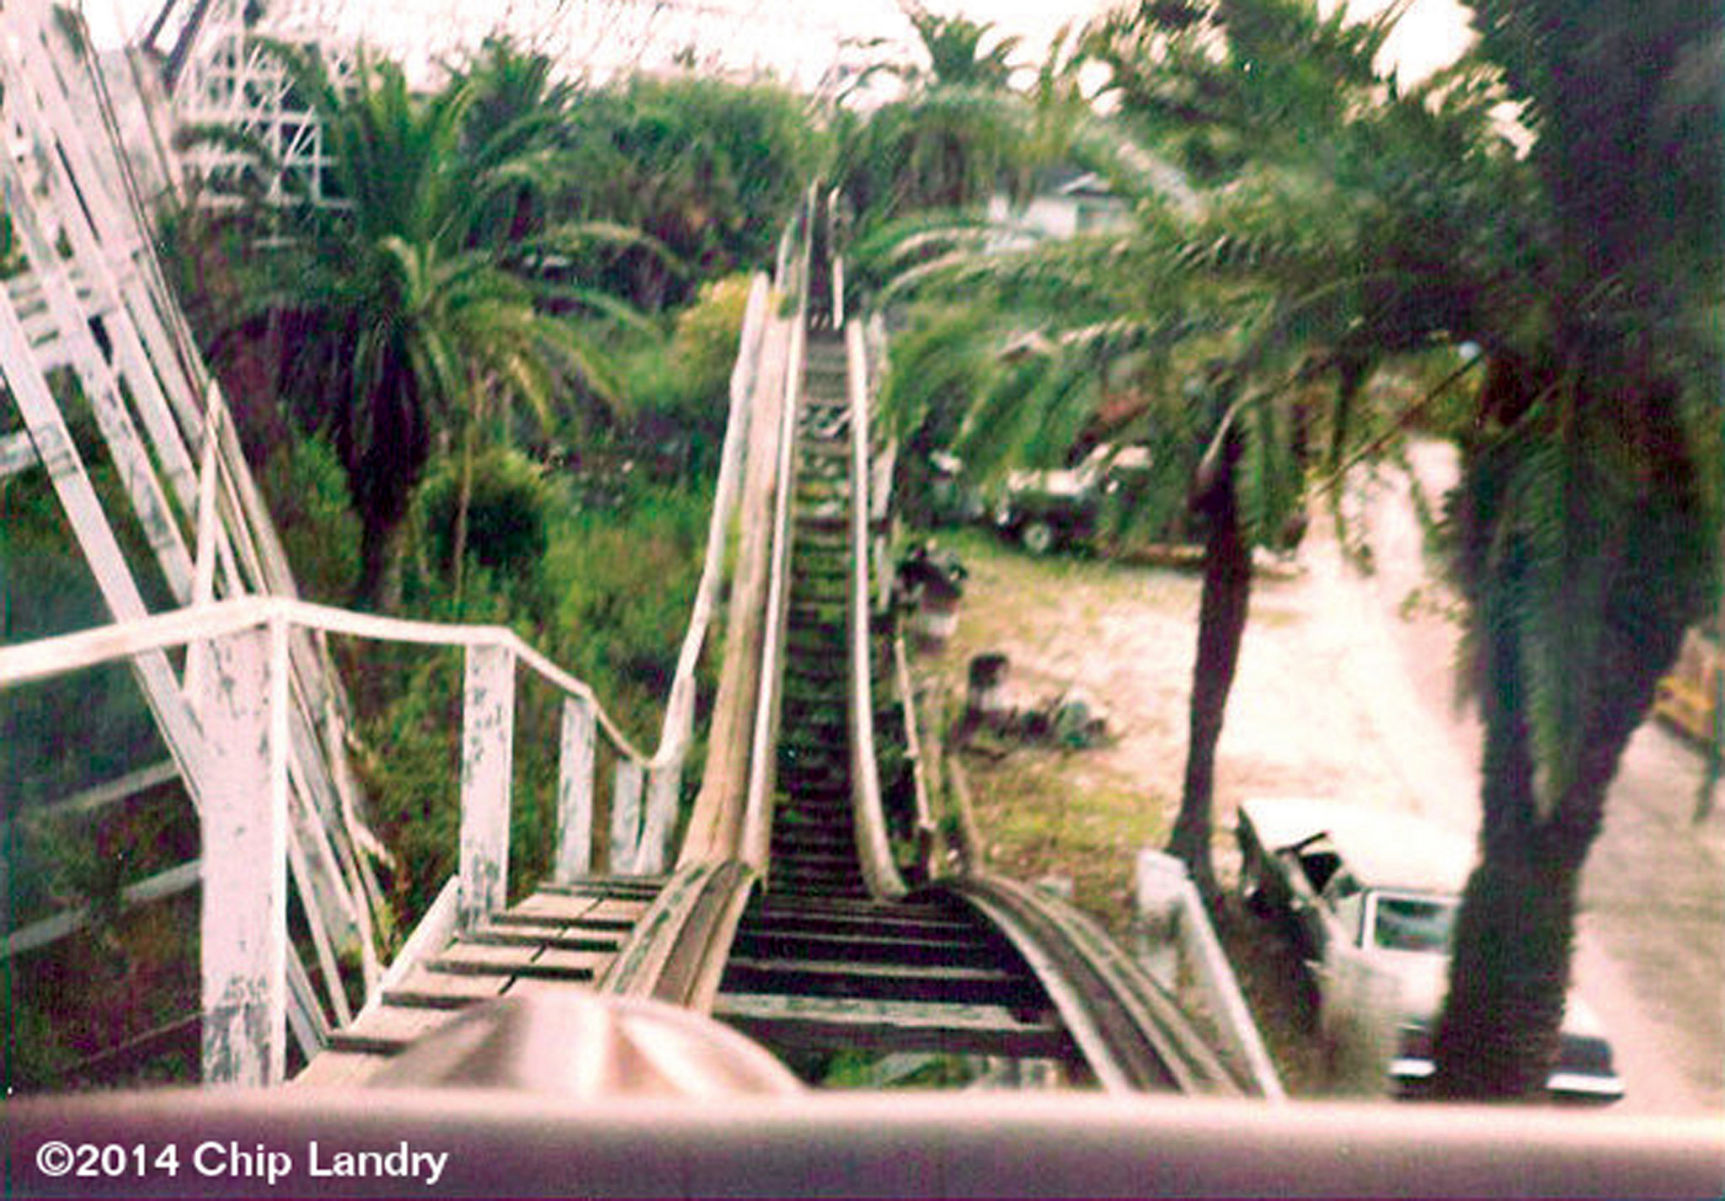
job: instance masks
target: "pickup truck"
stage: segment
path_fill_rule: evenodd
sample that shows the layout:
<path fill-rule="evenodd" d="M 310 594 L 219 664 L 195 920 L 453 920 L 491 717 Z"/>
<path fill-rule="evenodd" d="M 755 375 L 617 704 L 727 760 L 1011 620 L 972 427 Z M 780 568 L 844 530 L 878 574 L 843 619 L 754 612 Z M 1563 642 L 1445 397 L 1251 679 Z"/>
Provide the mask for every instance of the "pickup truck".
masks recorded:
<path fill-rule="evenodd" d="M 1094 448 L 1077 466 L 1068 469 L 1010 472 L 994 516 L 996 527 L 1003 535 L 1017 540 L 1030 554 L 1045 554 L 1061 546 L 1083 545 L 1096 535 L 1105 496 L 1147 474 L 1151 464 L 1149 448 L 1142 446 L 1117 447 L 1104 443 Z"/>

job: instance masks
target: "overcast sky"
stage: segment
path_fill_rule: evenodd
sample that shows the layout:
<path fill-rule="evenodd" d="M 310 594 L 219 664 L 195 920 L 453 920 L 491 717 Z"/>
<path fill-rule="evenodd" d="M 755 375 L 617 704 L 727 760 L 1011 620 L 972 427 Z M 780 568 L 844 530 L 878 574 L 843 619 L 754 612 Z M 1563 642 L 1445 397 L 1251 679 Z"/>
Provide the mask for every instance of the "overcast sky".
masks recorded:
<path fill-rule="evenodd" d="M 770 63 L 806 84 L 832 61 L 837 37 L 883 37 L 909 44 L 910 31 L 894 0 L 503 0 L 273 0 L 271 7 L 280 10 L 294 5 L 317 11 L 345 11 L 351 20 L 362 20 L 369 41 L 422 40 L 429 29 L 451 38 L 465 27 L 474 38 L 511 12 L 540 27 L 555 25 L 559 40 L 569 47 L 589 47 L 614 30 L 609 40 L 637 42 L 629 54 L 687 39 L 695 21 L 705 30 L 729 29 L 727 58 Z M 963 14 L 1024 38 L 1023 58 L 1035 59 L 1063 23 L 1084 21 L 1099 9 L 1100 0 L 923 0 L 934 12 Z M 1455 57 L 1467 40 L 1466 11 L 1454 0 L 1417 0 L 1397 28 L 1388 53 L 1406 79 L 1417 78 Z M 161 0 L 83 0 L 98 42 L 111 45 L 134 33 L 153 16 Z M 1386 0 L 1344 0 L 1357 15 L 1381 9 Z"/>

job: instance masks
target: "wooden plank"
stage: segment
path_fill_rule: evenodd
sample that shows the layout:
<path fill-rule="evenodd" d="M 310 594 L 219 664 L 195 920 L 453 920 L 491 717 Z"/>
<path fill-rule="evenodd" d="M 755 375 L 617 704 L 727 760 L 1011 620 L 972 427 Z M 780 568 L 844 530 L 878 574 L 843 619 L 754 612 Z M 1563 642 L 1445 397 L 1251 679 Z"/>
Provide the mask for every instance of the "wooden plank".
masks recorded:
<path fill-rule="evenodd" d="M 351 1087 L 365 1084 L 392 1060 L 390 1056 L 365 1052 L 336 1050 L 326 1050 L 315 1057 L 291 1082 L 294 1086 L 329 1087 Z"/>
<path fill-rule="evenodd" d="M 590 926 L 595 925 L 609 926 L 619 922 L 631 925 L 650 907 L 651 901 L 642 899 L 605 898 L 580 918 L 581 924 Z"/>
<path fill-rule="evenodd" d="M 842 1046 L 868 1050 L 919 1051 L 1004 1055 L 1017 1058 L 1068 1058 L 1075 1053 L 1069 1038 L 1052 1017 L 1024 1023 L 999 1006 L 930 1003 L 862 1002 L 832 998 L 721 994 L 714 1005 L 713 1016 L 761 1042 L 780 1047 L 823 1048 Z"/>
<path fill-rule="evenodd" d="M 620 932 L 581 932 L 579 927 L 551 926 L 487 927 L 468 935 L 464 941 L 471 944 L 507 946 L 527 946 L 570 951 L 615 952 L 621 944 L 622 936 Z"/>
<path fill-rule="evenodd" d="M 529 996 L 565 996 L 592 995 L 593 991 L 591 984 L 565 980 L 525 977 L 515 979 L 509 986 L 506 995 L 511 998 Z"/>
<path fill-rule="evenodd" d="M 460 942 L 452 946 L 427 965 L 433 972 L 447 973 L 511 975 L 530 964 L 539 951 L 538 947 L 489 946 Z"/>
<path fill-rule="evenodd" d="M 531 966 L 534 974 L 554 972 L 566 972 L 572 975 L 583 973 L 592 978 L 602 971 L 616 958 L 614 951 L 575 950 L 551 948 L 543 951 L 536 957 Z"/>
<path fill-rule="evenodd" d="M 332 1033 L 329 1049 L 341 1051 L 363 1051 L 375 1053 L 391 1053 L 444 1026 L 456 1016 L 455 1011 L 446 1009 L 385 1005 L 372 1010 L 351 1027 Z"/>
<path fill-rule="evenodd" d="M 593 897 L 561 895 L 556 893 L 540 892 L 531 896 L 504 912 L 493 916 L 493 923 L 506 924 L 518 921 L 537 923 L 552 921 L 565 924 L 574 923 L 599 904 L 599 898 Z"/>
<path fill-rule="evenodd" d="M 537 943 L 556 938 L 572 930 L 570 923 L 553 918 L 540 918 L 522 917 L 506 913 L 496 915 L 489 921 L 461 936 L 463 942 L 500 945 L 519 945 L 531 942 Z"/>
<path fill-rule="evenodd" d="M 597 877 L 569 883 L 544 883 L 538 890 L 540 894 L 566 897 L 615 898 L 619 899 L 652 901 L 667 882 L 669 877 Z"/>
<path fill-rule="evenodd" d="M 0 480 L 36 466 L 38 462 L 34 447 L 27 432 L 22 431 L 0 438 Z"/>
<path fill-rule="evenodd" d="M 387 1007 L 398 1005 L 454 1009 L 497 998 L 507 985 L 508 977 L 499 975 L 465 975 L 433 971 L 421 965 L 406 975 L 401 981 L 384 992 L 382 1001 Z"/>
<path fill-rule="evenodd" d="M 1013 973 L 996 968 L 909 964 L 903 963 L 868 963 L 849 960 L 825 960 L 735 957 L 729 961 L 729 967 L 736 970 L 801 976 L 846 977 L 875 980 L 947 982 L 1006 983 L 1019 978 Z"/>
<path fill-rule="evenodd" d="M 535 961 L 520 967 L 515 974 L 516 983 L 526 979 L 550 981 L 566 984 L 590 985 L 596 980 L 597 974 L 593 968 L 583 965 Z M 608 965 L 611 956 L 606 956 L 603 962 Z M 512 984 L 511 991 L 516 987 Z"/>

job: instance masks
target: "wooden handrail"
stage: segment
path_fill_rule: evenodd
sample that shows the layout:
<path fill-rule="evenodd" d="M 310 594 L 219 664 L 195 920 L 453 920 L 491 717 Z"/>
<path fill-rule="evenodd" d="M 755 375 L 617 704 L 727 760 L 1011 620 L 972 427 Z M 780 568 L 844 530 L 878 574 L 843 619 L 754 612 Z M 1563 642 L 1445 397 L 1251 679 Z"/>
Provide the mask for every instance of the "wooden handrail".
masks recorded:
<path fill-rule="evenodd" d="M 811 184 L 803 212 L 800 257 L 793 248 L 796 305 L 786 369 L 777 462 L 771 563 L 755 722 L 752 736 L 748 786 L 740 850 L 741 857 L 758 871 L 768 870 L 776 773 L 774 754 L 778 730 L 781 683 L 780 677 L 789 601 L 790 503 L 795 484 L 792 475 L 796 442 L 797 398 L 801 389 L 805 348 L 814 188 Z"/>
<path fill-rule="evenodd" d="M 855 835 L 862 873 L 872 895 L 881 898 L 899 898 L 908 891 L 893 857 L 880 789 L 874 735 L 869 590 L 869 488 L 867 384 L 861 324 L 853 321 L 845 327 L 847 378 L 851 433 L 851 497 L 850 548 L 852 567 L 847 609 L 849 701 L 849 719 Z"/>
<path fill-rule="evenodd" d="M 372 640 L 450 648 L 493 646 L 510 650 L 526 666 L 567 694 L 598 704 L 590 686 L 556 665 L 506 626 L 455 624 L 376 616 L 283 597 L 242 597 L 0 648 L 0 690 L 121 659 L 213 639 L 280 621 L 292 629 L 311 630 Z M 598 709 L 599 721 L 619 751 L 648 767 L 658 763 L 639 751 L 604 710 Z"/>

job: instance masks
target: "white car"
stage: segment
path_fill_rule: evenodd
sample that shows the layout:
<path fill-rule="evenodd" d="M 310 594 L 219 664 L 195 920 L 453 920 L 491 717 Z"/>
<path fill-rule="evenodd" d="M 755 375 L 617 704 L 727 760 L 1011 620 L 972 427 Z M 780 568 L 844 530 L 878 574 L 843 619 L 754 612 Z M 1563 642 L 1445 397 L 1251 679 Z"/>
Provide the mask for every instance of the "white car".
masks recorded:
<path fill-rule="evenodd" d="M 1417 817 L 1323 800 L 1278 798 L 1243 801 L 1236 830 L 1242 854 L 1241 889 L 1251 907 L 1268 916 L 1282 918 L 1312 973 L 1322 1009 L 1359 1004 L 1394 1005 L 1398 1038 L 1389 1071 L 1399 1090 L 1414 1094 L 1432 1073 L 1431 1028 L 1447 989 L 1450 937 L 1461 894 L 1476 857 L 1470 840 Z M 1623 1097 L 1624 1085 L 1613 1068 L 1611 1046 L 1594 1014 L 1573 990 L 1567 999 L 1559 1063 L 1547 1083 L 1552 1098 L 1607 1103 Z"/>

